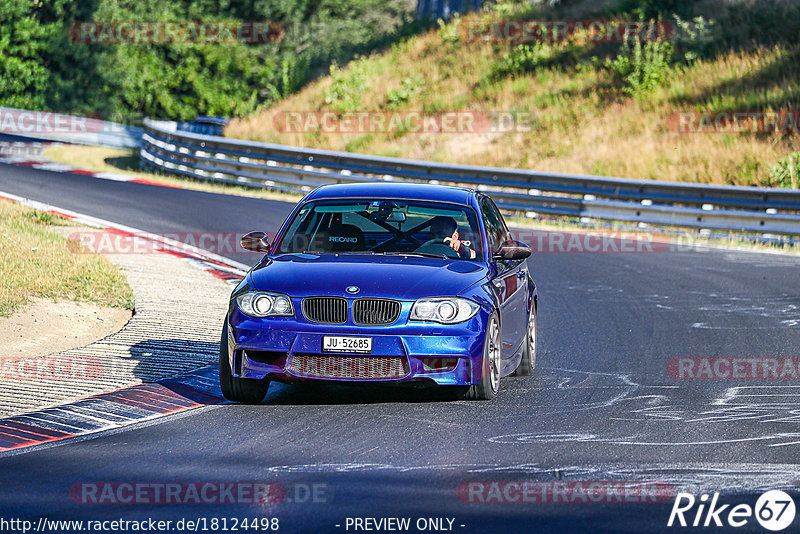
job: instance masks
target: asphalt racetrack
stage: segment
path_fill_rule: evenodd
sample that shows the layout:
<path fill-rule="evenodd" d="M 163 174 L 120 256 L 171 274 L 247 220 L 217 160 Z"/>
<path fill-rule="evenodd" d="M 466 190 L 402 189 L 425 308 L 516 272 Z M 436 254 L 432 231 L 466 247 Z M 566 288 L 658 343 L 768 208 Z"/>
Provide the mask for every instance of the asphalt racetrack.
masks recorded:
<path fill-rule="evenodd" d="M 580 531 L 637 532 L 701 530 L 667 525 L 676 492 L 719 494 L 719 504 L 753 504 L 764 490 L 797 488 L 800 481 L 800 383 L 788 368 L 800 355 L 800 258 L 720 249 L 663 250 L 649 253 L 534 253 L 528 263 L 539 292 L 539 353 L 534 377 L 503 379 L 501 394 L 492 402 L 446 401 L 434 390 L 273 385 L 262 406 L 213 405 L 123 429 L 0 457 L 0 516 L 34 520 L 192 519 L 277 518 L 280 532 L 357 532 L 378 524 L 363 519 L 409 518 L 409 531 L 498 532 Z M 259 229 L 275 232 L 292 206 L 287 203 L 207 193 L 0 165 L 0 190 L 151 232 L 240 232 Z M 283 493 L 269 502 L 214 505 L 190 503 L 92 504 L 75 495 L 76 488 L 107 483 L 271 483 Z M 618 500 L 608 488 L 655 484 L 667 495 L 638 502 L 634 491 Z M 750 361 L 774 361 L 781 378 L 753 375 Z M 225 255 L 250 266 L 259 255 L 236 251 Z M 593 482 L 604 489 L 591 500 L 579 489 Z M 765 532 L 753 517 L 737 531 Z M 538 499 L 522 499 L 522 488 L 532 488 Z M 697 505 L 685 517 L 693 522 Z"/>

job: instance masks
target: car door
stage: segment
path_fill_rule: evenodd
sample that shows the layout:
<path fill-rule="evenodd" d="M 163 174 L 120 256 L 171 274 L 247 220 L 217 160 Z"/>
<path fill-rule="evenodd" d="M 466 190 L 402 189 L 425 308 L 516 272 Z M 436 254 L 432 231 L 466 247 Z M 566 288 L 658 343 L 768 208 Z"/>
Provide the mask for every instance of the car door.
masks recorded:
<path fill-rule="evenodd" d="M 500 302 L 502 353 L 504 359 L 509 359 L 514 356 L 525 334 L 527 326 L 527 265 L 525 260 L 508 261 L 491 259 L 494 275 L 492 281 Z M 481 201 L 481 209 L 487 235 L 488 245 L 492 256 L 499 249 L 503 242 L 510 238 L 510 234 L 500 212 L 491 199 L 483 197 Z"/>

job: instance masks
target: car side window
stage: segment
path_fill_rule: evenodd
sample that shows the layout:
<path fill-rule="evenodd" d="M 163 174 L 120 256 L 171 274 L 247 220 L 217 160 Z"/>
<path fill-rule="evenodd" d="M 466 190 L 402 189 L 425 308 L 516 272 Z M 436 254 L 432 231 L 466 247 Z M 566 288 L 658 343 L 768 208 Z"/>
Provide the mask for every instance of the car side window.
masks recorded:
<path fill-rule="evenodd" d="M 489 198 L 484 198 L 481 205 L 491 253 L 496 252 L 507 238 L 508 231 L 503 221 L 502 216 L 497 208 Z"/>

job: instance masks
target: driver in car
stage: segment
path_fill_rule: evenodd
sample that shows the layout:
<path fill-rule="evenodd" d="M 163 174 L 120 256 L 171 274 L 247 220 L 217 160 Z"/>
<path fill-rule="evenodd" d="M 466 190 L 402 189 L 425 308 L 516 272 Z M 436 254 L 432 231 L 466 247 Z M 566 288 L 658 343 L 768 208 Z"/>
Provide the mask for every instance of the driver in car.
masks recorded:
<path fill-rule="evenodd" d="M 476 253 L 474 249 L 470 248 L 470 242 L 461 240 L 457 228 L 457 224 L 454 218 L 446 216 L 436 216 L 431 221 L 430 227 L 431 233 L 431 241 L 440 241 L 448 245 L 464 259 L 475 259 Z"/>

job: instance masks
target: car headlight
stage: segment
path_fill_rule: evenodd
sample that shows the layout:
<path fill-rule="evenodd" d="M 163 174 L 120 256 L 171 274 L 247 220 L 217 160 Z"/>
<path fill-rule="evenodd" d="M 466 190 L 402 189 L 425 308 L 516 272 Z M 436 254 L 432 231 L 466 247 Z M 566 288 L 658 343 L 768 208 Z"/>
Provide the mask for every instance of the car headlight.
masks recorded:
<path fill-rule="evenodd" d="M 413 305 L 410 316 L 410 320 L 417 321 L 427 321 L 448 324 L 453 324 L 465 321 L 475 316 L 479 309 L 479 305 L 472 301 L 467 299 L 456 297 L 444 297 L 442 298 L 430 298 L 417 300 Z"/>
<path fill-rule="evenodd" d="M 290 298 L 284 294 L 260 291 L 250 291 L 236 297 L 236 302 L 239 309 L 245 314 L 253 317 L 284 316 L 294 316 L 294 310 Z"/>

